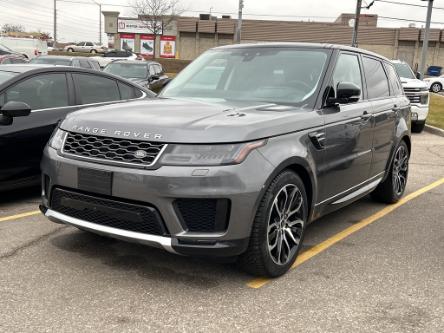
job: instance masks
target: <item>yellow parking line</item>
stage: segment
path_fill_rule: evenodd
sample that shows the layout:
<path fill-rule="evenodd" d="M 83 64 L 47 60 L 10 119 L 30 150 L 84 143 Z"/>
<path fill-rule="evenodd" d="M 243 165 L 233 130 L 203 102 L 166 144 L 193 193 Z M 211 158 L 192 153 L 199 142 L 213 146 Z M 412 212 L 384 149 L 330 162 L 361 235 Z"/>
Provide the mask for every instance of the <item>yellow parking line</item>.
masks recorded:
<path fill-rule="evenodd" d="M 336 234 L 322 242 L 305 251 L 300 254 L 295 262 L 292 266 L 291 269 L 295 268 L 342 240 L 354 233 L 383 217 L 406 203 L 427 192 L 443 184 L 444 184 L 444 177 L 406 196 L 396 203 L 386 207 L 372 215 L 349 227 Z M 271 281 L 271 279 L 265 278 L 255 278 L 247 283 L 248 287 L 256 289 L 261 287 Z"/>
<path fill-rule="evenodd" d="M 15 215 L 3 217 L 0 217 L 0 222 L 10 221 L 13 220 L 22 218 L 31 216 L 36 215 L 42 213 L 38 210 L 33 210 L 35 211 L 31 211 Z"/>

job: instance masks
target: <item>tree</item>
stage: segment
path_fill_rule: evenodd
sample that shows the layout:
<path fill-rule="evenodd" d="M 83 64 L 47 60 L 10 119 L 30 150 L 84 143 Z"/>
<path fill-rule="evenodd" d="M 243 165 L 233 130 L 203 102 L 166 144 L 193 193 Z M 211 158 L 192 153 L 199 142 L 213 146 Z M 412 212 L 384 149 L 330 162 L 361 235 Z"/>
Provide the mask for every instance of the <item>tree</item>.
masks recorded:
<path fill-rule="evenodd" d="M 175 20 L 177 16 L 181 14 L 184 10 L 179 7 L 180 0 L 134 0 L 135 13 L 143 23 L 147 25 L 148 29 L 156 36 L 162 34 L 163 30 L 170 25 L 173 20 Z M 156 48 L 156 40 L 154 40 L 154 51 Z"/>
<path fill-rule="evenodd" d="M 10 24 L 4 24 L 1 29 L 1 30 L 3 33 L 18 32 L 24 32 L 25 30 L 24 26 L 20 25 Z"/>

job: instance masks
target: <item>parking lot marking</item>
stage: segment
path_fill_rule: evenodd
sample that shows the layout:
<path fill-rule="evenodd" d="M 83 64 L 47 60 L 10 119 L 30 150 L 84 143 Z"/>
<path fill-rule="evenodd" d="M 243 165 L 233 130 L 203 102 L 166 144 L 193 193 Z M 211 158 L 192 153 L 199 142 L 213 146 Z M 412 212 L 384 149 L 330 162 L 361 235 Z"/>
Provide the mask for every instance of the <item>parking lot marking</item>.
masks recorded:
<path fill-rule="evenodd" d="M 0 217 L 0 222 L 10 221 L 13 220 L 22 218 L 31 216 L 36 215 L 41 213 L 40 210 L 34 210 L 36 211 L 31 211 L 15 215 L 3 217 Z"/>
<path fill-rule="evenodd" d="M 294 269 L 318 254 L 324 251 L 335 244 L 372 223 L 380 219 L 406 203 L 427 192 L 443 184 L 444 184 L 444 177 L 406 196 L 396 203 L 388 206 L 368 217 L 345 229 L 322 242 L 301 253 L 290 269 Z M 260 288 L 273 280 L 266 278 L 255 278 L 247 283 L 247 286 L 255 289 Z"/>

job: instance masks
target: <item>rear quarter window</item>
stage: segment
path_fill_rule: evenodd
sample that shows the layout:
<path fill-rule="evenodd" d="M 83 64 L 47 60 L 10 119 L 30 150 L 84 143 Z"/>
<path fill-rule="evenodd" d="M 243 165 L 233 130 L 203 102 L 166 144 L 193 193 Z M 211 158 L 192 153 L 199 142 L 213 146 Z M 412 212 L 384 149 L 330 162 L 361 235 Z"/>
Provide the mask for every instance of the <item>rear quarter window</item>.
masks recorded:
<path fill-rule="evenodd" d="M 363 57 L 363 62 L 366 79 L 369 100 L 370 99 L 389 97 L 390 95 L 389 83 L 381 61 L 371 58 Z"/>
<path fill-rule="evenodd" d="M 120 95 L 116 80 L 95 75 L 89 74 L 73 74 L 73 75 L 78 92 L 79 92 L 81 104 L 90 104 L 114 101 L 120 100 Z"/>

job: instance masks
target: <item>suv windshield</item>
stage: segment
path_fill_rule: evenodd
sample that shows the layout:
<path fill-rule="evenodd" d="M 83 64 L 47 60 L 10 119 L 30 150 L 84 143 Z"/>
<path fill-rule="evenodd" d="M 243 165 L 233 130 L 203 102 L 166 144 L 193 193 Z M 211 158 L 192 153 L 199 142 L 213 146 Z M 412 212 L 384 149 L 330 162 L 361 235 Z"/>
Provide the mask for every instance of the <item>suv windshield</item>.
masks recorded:
<path fill-rule="evenodd" d="M 316 96 L 316 91 L 327 62 L 329 50 L 294 48 L 272 48 L 264 47 L 250 48 L 211 50 L 202 55 L 183 70 L 164 90 L 161 94 L 162 97 L 180 98 L 221 101 L 261 102 L 296 105 L 307 107 L 313 107 Z"/>
<path fill-rule="evenodd" d="M 408 64 L 404 63 L 393 63 L 394 66 L 399 76 L 403 78 L 412 79 L 416 79 L 416 78 L 413 72 Z"/>
<path fill-rule="evenodd" d="M 2 84 L 11 78 L 19 74 L 20 73 L 4 71 L 0 71 L 0 84 Z"/>
<path fill-rule="evenodd" d="M 148 77 L 147 65 L 143 63 L 139 64 L 125 63 L 110 63 L 103 71 L 126 78 L 137 78 L 144 79 Z"/>
<path fill-rule="evenodd" d="M 71 61 L 70 59 L 56 58 L 42 58 L 38 57 L 31 60 L 30 63 L 37 64 L 45 64 L 60 65 L 69 66 L 71 65 Z"/>

